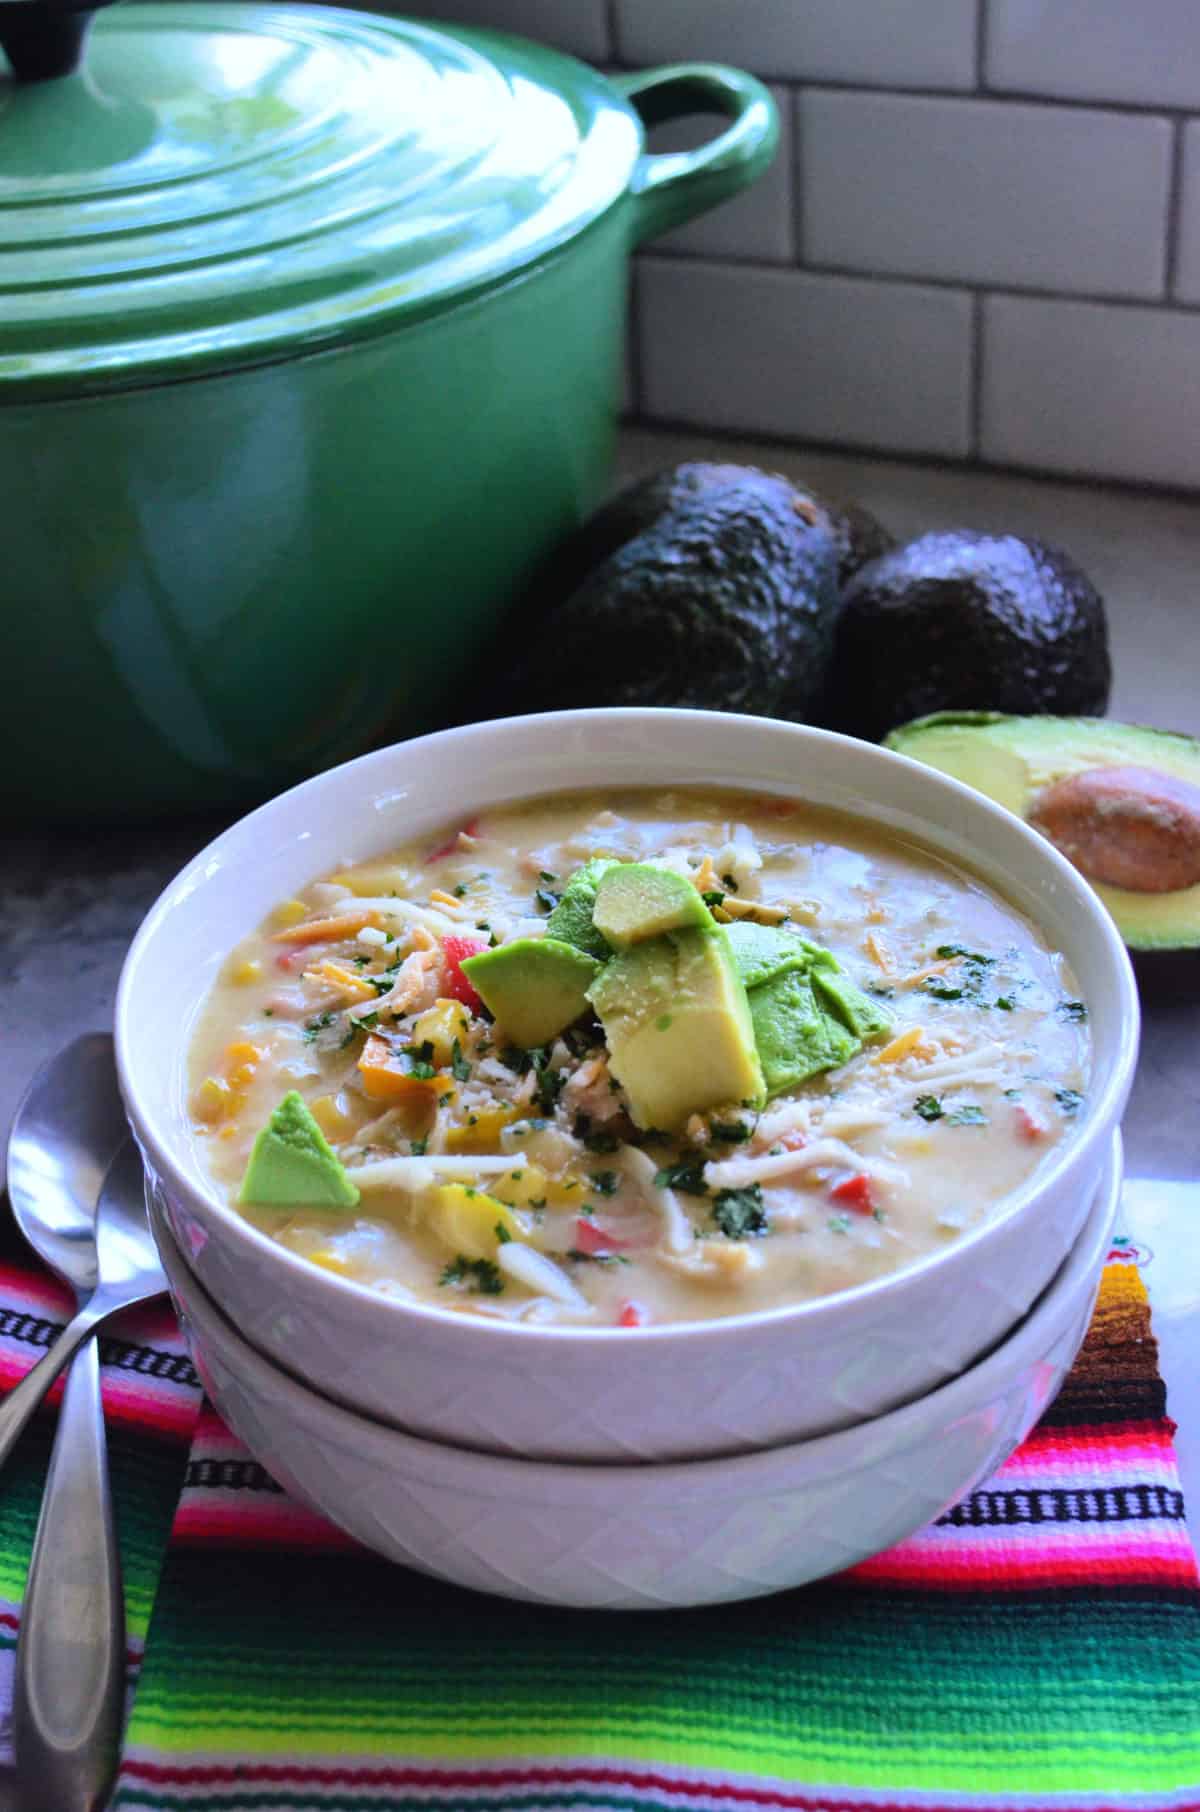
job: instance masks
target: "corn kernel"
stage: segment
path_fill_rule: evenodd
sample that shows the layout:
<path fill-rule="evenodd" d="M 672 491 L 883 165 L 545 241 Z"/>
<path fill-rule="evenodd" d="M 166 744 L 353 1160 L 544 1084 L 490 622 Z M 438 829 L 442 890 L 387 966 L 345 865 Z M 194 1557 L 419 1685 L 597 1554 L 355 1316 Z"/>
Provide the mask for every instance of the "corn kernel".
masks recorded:
<path fill-rule="evenodd" d="M 241 1065 L 256 1066 L 261 1059 L 263 1053 L 253 1044 L 247 1041 L 241 1040 L 232 1043 L 226 1048 L 225 1058 L 227 1065 Z"/>
<path fill-rule="evenodd" d="M 256 1073 L 256 1066 L 252 1063 L 243 1063 L 230 1072 L 229 1080 L 232 1087 L 239 1089 L 245 1089 L 253 1080 Z"/>
<path fill-rule="evenodd" d="M 219 1128 L 217 1136 L 224 1140 L 231 1140 L 239 1135 L 240 1128 L 235 1122 L 230 1122 Z"/>
<path fill-rule="evenodd" d="M 213 1125 L 225 1117 L 232 1094 L 231 1086 L 221 1078 L 210 1076 L 196 1090 L 193 1106 L 196 1117 L 206 1124 Z"/>
<path fill-rule="evenodd" d="M 287 928 L 299 924 L 309 915 L 309 907 L 303 902 L 297 899 L 291 899 L 278 906 L 273 915 L 273 922 L 282 928 Z"/>
<path fill-rule="evenodd" d="M 324 1135 L 333 1142 L 353 1131 L 358 1119 L 344 1093 L 319 1096 L 310 1103 L 310 1111 Z"/>
<path fill-rule="evenodd" d="M 260 961 L 253 959 L 246 959 L 235 964 L 230 974 L 229 980 L 235 985 L 243 986 L 252 984 L 262 976 L 262 965 Z"/>
<path fill-rule="evenodd" d="M 508 1107 L 486 1110 L 470 1117 L 468 1121 L 448 1129 L 445 1136 L 446 1151 L 454 1153 L 484 1153 L 496 1150 L 501 1129 L 519 1117 L 520 1110 Z"/>

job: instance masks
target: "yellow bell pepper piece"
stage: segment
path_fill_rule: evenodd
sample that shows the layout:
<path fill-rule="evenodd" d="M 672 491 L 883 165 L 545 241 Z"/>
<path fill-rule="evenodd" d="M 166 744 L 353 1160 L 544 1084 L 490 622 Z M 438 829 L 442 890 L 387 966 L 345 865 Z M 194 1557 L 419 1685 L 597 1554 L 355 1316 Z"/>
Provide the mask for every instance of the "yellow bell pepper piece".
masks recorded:
<path fill-rule="evenodd" d="M 516 1208 L 581 1206 L 588 1196 L 583 1183 L 573 1178 L 552 1178 L 539 1166 L 515 1157 L 511 1170 L 492 1180 L 491 1187 L 498 1197 Z"/>
<path fill-rule="evenodd" d="M 456 1042 L 462 1045 L 469 1027 L 469 1013 L 462 1002 L 440 997 L 434 1004 L 417 1018 L 412 1028 L 411 1041 L 417 1046 L 428 1043 L 432 1046 L 434 1063 L 439 1067 L 449 1067 L 453 1056 L 453 1047 Z"/>
<path fill-rule="evenodd" d="M 510 1207 L 496 1197 L 459 1183 L 450 1183 L 434 1187 L 427 1196 L 426 1222 L 430 1229 L 453 1254 L 469 1259 L 493 1259 L 500 1246 L 508 1240 L 526 1240 L 529 1229 L 526 1218 L 517 1216 Z"/>
<path fill-rule="evenodd" d="M 327 1139 L 334 1143 L 351 1135 L 362 1122 L 362 1115 L 344 1092 L 319 1096 L 309 1103 L 309 1110 Z"/>
<path fill-rule="evenodd" d="M 262 977 L 262 963 L 256 959 L 245 959 L 234 963 L 229 973 L 229 979 L 234 985 L 243 986 L 251 984 Z"/>
<path fill-rule="evenodd" d="M 522 1111 L 511 1107 L 486 1110 L 470 1116 L 464 1123 L 448 1129 L 445 1136 L 445 1150 L 454 1153 L 489 1153 L 497 1149 L 499 1134 L 502 1128 L 521 1116 Z"/>

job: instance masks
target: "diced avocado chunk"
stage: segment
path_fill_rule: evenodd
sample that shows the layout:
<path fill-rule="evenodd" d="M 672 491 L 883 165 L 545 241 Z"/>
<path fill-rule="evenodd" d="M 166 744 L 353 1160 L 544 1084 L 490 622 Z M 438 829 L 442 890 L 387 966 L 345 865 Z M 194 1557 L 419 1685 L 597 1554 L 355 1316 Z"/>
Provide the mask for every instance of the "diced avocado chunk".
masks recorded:
<path fill-rule="evenodd" d="M 715 921 L 696 888 L 685 876 L 655 864 L 630 862 L 613 865 L 600 879 L 593 911 L 593 925 L 612 946 L 619 950 L 671 931 L 693 928 L 711 929 Z"/>
<path fill-rule="evenodd" d="M 356 1205 L 360 1197 L 298 1091 L 287 1092 L 256 1138 L 239 1192 L 239 1202 L 245 1205 L 315 1206 L 346 1209 Z"/>
<path fill-rule="evenodd" d="M 620 865 L 615 858 L 596 857 L 588 861 L 571 876 L 558 904 L 549 915 L 546 925 L 548 937 L 567 943 L 601 961 L 607 960 L 611 953 L 611 947 L 593 924 L 593 912 L 599 883 L 604 873 Z"/>
<path fill-rule="evenodd" d="M 749 1000 L 755 1039 L 769 1097 L 774 1096 L 812 1076 L 845 1063 L 861 1049 L 860 1040 L 837 1019 L 822 1010 L 815 993 L 813 979 L 799 969 L 781 972 L 752 991 Z"/>
<path fill-rule="evenodd" d="M 760 1105 L 764 1097 L 763 1073 L 757 1056 L 748 1000 L 723 930 L 714 925 L 710 930 L 688 929 L 645 940 L 614 957 L 603 969 L 587 993 L 602 1022 L 610 1054 L 610 1068 L 626 1092 L 634 1122 L 643 1129 L 679 1130 L 691 1114 L 735 1102 Z"/>
<path fill-rule="evenodd" d="M 726 932 L 743 984 L 750 991 L 777 975 L 798 968 L 810 967 L 810 952 L 815 948 L 792 932 L 744 920 L 728 925 Z"/>
<path fill-rule="evenodd" d="M 526 1048 L 542 1046 L 575 1021 L 588 1007 L 587 989 L 601 968 L 596 960 L 566 941 L 550 937 L 517 939 L 463 960 L 461 969 L 512 1042 Z"/>
<path fill-rule="evenodd" d="M 814 965 L 811 975 L 818 998 L 857 1039 L 865 1042 L 889 1033 L 893 1030 L 892 1020 L 886 1011 L 854 984 L 836 967 Z"/>

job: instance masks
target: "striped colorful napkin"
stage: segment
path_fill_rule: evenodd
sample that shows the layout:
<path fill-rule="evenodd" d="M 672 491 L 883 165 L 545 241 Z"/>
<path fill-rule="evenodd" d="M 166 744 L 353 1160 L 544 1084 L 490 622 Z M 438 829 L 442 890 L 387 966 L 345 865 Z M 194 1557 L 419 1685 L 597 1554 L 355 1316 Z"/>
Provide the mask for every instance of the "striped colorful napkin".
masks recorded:
<path fill-rule="evenodd" d="M 486 1812 L 638 1812 L 642 1808 L 794 1808 L 798 1812 L 1016 1812 L 1154 1812 L 1200 1808 L 1200 1589 L 1189 1543 L 1144 1290 L 1132 1264 L 1111 1262 L 1086 1346 L 1058 1402 L 1020 1451 L 979 1491 L 913 1540 L 833 1580 L 768 1600 L 690 1613 L 636 1616 L 553 1611 L 487 1599 L 388 1566 L 285 1497 L 201 1400 L 170 1314 L 160 1309 L 128 1318 L 104 1348 L 113 1462 L 130 1604 L 131 1672 L 137 1683 L 116 1812 L 415 1812 L 428 1806 Z M 0 1637 L 10 1658 L 50 1419 L 29 1435 L 0 1489 Z M 11 1384 L 46 1342 L 64 1307 L 58 1288 L 12 1262 L 0 1271 L 0 1380 Z"/>

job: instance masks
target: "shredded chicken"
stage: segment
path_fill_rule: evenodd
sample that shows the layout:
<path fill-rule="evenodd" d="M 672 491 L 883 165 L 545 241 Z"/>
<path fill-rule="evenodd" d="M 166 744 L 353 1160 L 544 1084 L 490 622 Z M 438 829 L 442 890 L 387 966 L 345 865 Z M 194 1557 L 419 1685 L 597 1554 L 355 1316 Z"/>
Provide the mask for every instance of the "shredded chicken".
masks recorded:
<path fill-rule="evenodd" d="M 654 1181 L 658 1169 L 649 1154 L 636 1147 L 626 1145 L 621 1150 L 620 1163 L 626 1174 L 638 1187 L 643 1198 L 661 1214 L 664 1223 L 663 1240 L 668 1250 L 675 1253 L 687 1251 L 696 1242 L 694 1229 L 674 1190 L 656 1185 Z"/>
<path fill-rule="evenodd" d="M 707 1164 L 704 1169 L 705 1181 L 711 1189 L 743 1188 L 756 1183 L 766 1183 L 778 1177 L 830 1167 L 849 1168 L 884 1181 L 903 1182 L 906 1173 L 896 1166 L 876 1157 L 866 1157 L 838 1138 L 821 1138 L 800 1147 L 757 1156 L 737 1156 Z"/>

